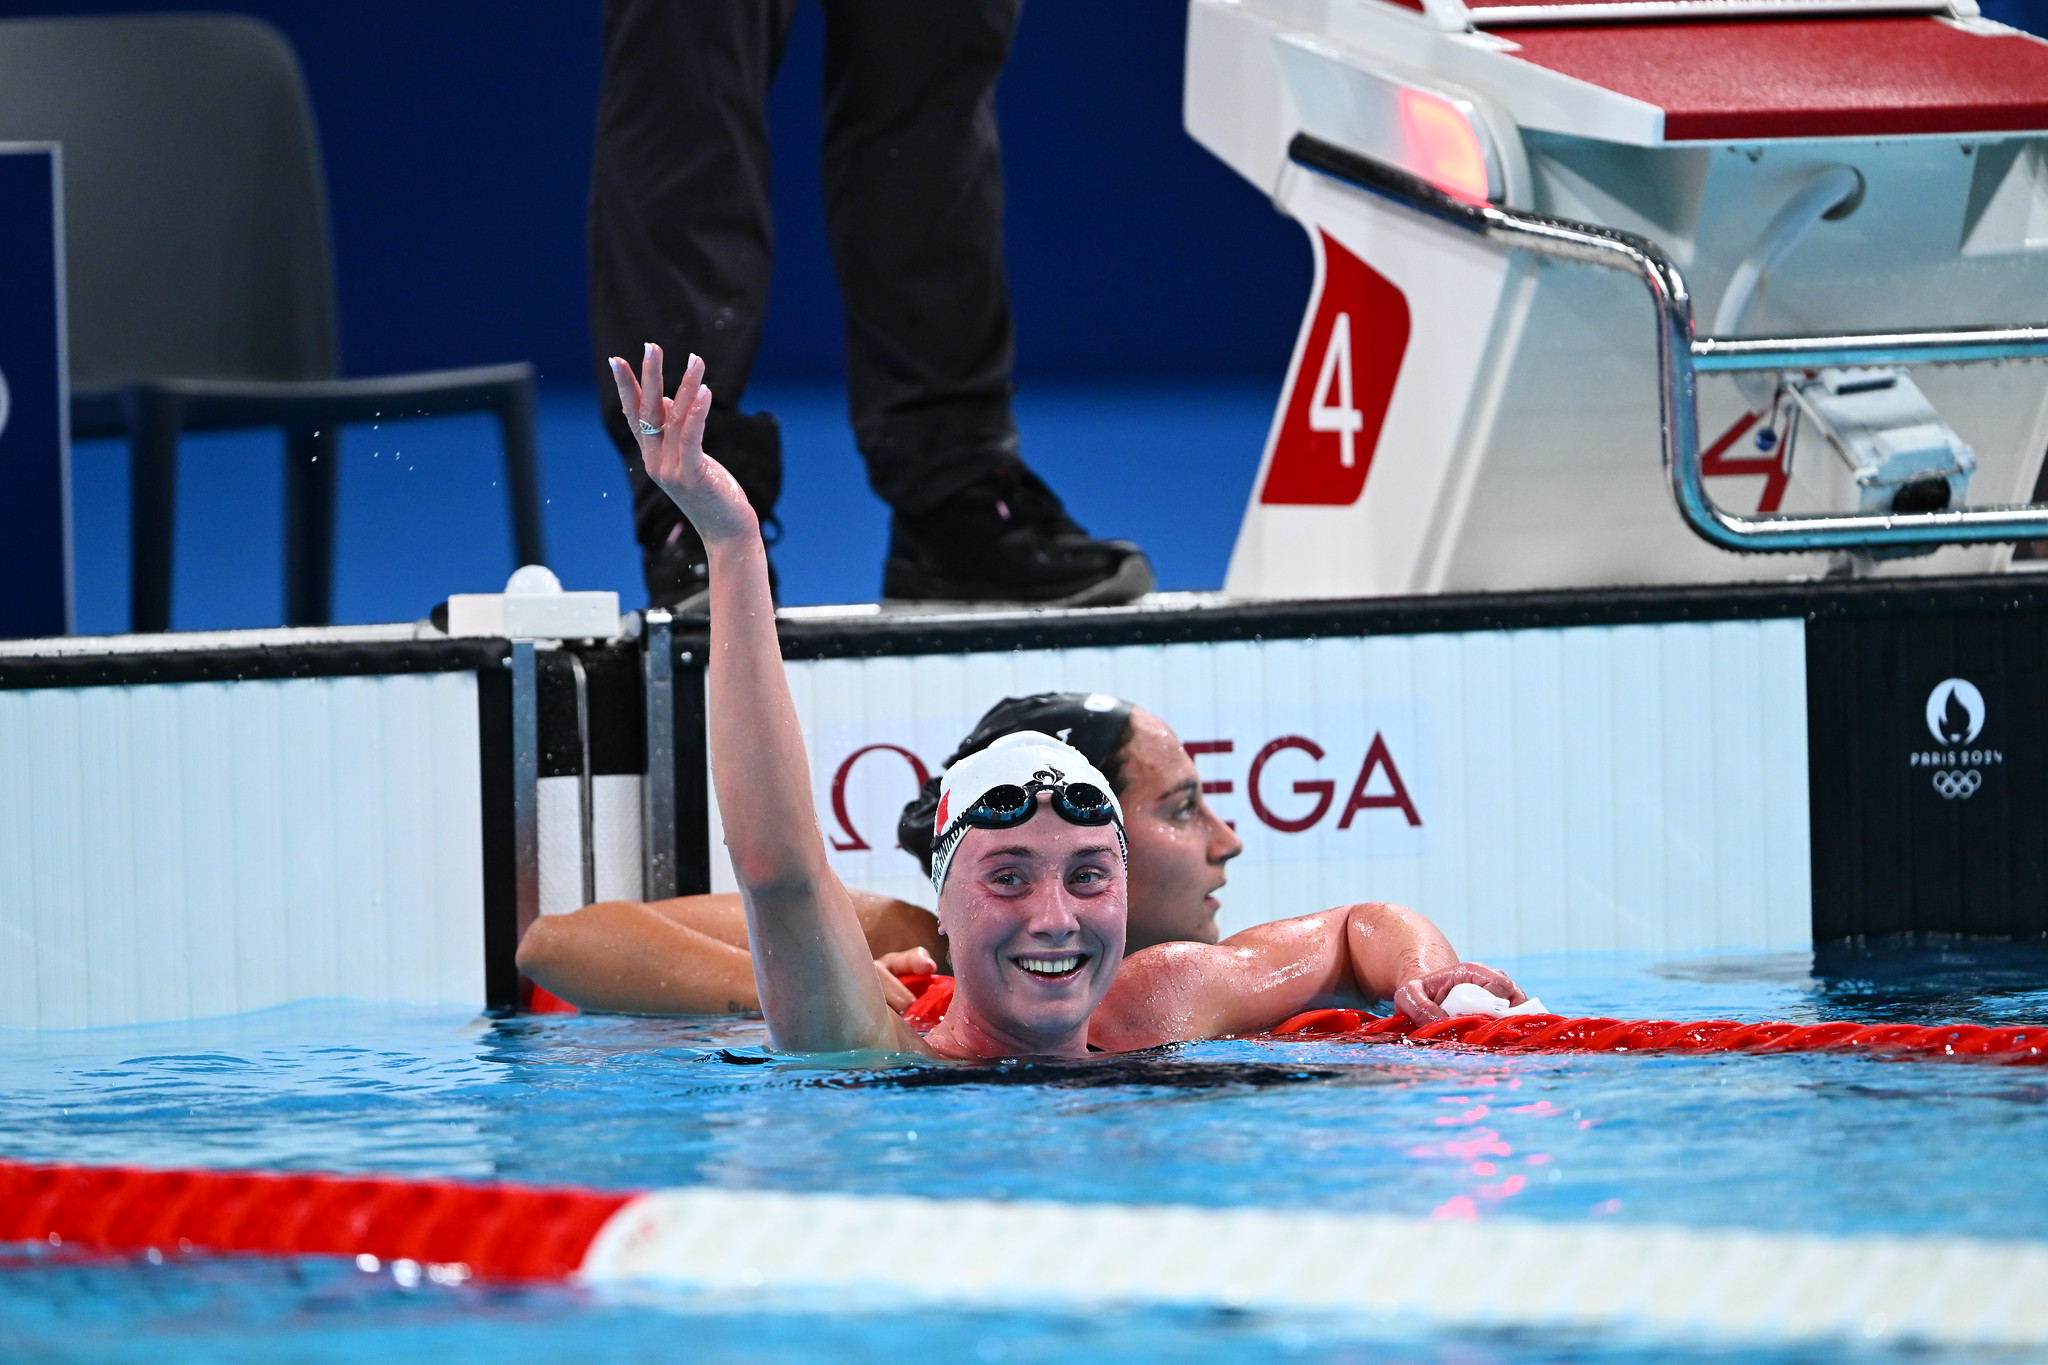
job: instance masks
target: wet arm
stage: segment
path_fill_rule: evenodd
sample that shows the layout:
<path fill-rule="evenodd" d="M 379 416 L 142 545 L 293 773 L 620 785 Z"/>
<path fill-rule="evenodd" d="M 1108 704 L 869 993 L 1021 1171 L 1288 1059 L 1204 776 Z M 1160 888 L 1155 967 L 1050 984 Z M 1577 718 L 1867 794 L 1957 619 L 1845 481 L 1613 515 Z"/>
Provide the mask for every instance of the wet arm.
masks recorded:
<path fill-rule="evenodd" d="M 1457 965 L 1460 959 L 1442 932 L 1427 918 L 1404 907 L 1388 903 L 1362 903 L 1345 908 L 1343 925 L 1354 979 L 1365 998 L 1391 1001 L 1403 985 Z"/>
<path fill-rule="evenodd" d="M 920 947 L 944 962 L 944 939 L 938 934 L 936 916 L 922 907 L 891 897 L 850 887 L 846 889 L 865 936 L 868 952 L 874 957 Z M 744 907 L 740 896 L 733 893 L 713 893 L 673 898 L 651 903 L 651 908 L 675 922 L 743 950 L 748 944 Z"/>
<path fill-rule="evenodd" d="M 702 363 L 693 357 L 673 400 L 663 397 L 660 348 L 649 345 L 638 379 L 622 361 L 612 365 L 627 418 L 660 433 L 640 438 L 648 473 L 690 520 L 707 547 L 711 624 L 706 692 L 712 773 L 733 866 L 746 910 L 757 990 L 774 1045 L 789 1050 L 831 1052 L 915 1046 L 915 1038 L 888 1008 L 850 898 L 826 860 L 813 806 L 805 747 L 780 656 L 766 554 L 756 517 L 731 474 L 702 451 L 702 436 L 712 396 L 702 382 Z"/>
<path fill-rule="evenodd" d="M 885 1001 L 851 897 L 827 863 L 812 804 L 809 768 L 776 637 L 764 548 L 757 533 L 709 545 L 711 637 L 707 703 L 713 776 L 735 876 L 740 885 L 760 1002 L 776 1046 L 794 1051 L 835 1052 L 900 1047 L 906 1032 Z"/>
<path fill-rule="evenodd" d="M 1345 927 L 1348 910 L 1340 909 L 1257 926 L 1216 945 L 1181 942 L 1156 945 L 1126 958 L 1111 991 L 1091 1022 L 1090 1043 L 1108 1050 L 1128 1050 L 1162 1043 L 1261 1030 L 1305 1009 L 1356 1001 Z"/>
<path fill-rule="evenodd" d="M 584 1010 L 650 1015 L 759 1013 L 741 897 L 727 892 L 650 902 L 603 902 L 537 920 L 521 943 L 518 958 L 521 971 L 549 991 Z M 893 898 L 849 890 L 873 957 L 923 948 L 937 956 L 944 945 L 930 912 Z"/>
<path fill-rule="evenodd" d="M 1416 984 L 1459 966 L 1459 957 L 1439 930 L 1422 915 L 1389 903 L 1365 903 L 1252 927 L 1217 945 L 1183 943 L 1159 945 L 1128 957 L 1091 1030 L 1091 1043 L 1116 1050 L 1268 1029 L 1292 1015 L 1311 1009 L 1394 999 L 1404 987 L 1420 997 Z"/>
<path fill-rule="evenodd" d="M 521 971 L 553 994 L 587 1011 L 653 1015 L 758 1013 L 759 1007 L 751 957 L 746 950 L 679 922 L 655 905 L 637 902 L 605 902 L 537 920 L 521 942 L 517 959 Z"/>

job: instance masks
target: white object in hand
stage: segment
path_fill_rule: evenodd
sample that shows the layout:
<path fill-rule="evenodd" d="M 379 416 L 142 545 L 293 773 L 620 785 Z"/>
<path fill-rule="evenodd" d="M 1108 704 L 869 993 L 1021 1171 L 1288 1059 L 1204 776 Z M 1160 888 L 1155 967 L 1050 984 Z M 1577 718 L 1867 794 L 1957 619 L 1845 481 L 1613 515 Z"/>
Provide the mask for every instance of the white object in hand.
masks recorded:
<path fill-rule="evenodd" d="M 1478 985 L 1470 983 L 1461 983 L 1451 988 L 1440 1003 L 1446 1014 L 1452 1017 L 1478 1015 L 1497 1018 L 1509 1015 L 1539 1014 L 1548 1012 L 1539 999 L 1532 997 L 1520 1005 L 1510 1005 L 1508 1001 Z"/>

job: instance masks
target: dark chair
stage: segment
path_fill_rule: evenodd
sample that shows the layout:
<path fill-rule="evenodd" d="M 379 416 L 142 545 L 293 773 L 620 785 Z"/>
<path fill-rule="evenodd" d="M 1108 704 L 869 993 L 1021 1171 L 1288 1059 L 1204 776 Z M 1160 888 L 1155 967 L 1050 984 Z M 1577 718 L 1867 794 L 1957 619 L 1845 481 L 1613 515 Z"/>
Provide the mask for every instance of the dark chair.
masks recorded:
<path fill-rule="evenodd" d="M 0 140 L 62 143 L 73 437 L 127 436 L 131 442 L 132 626 L 139 632 L 169 628 L 177 446 L 181 431 L 274 426 L 287 433 L 285 617 L 293 625 L 326 624 L 330 616 L 339 427 L 349 422 L 489 411 L 500 420 L 517 557 L 521 563 L 545 562 L 535 456 L 533 371 L 524 363 L 355 380 L 340 378 L 323 180 L 311 110 L 294 53 L 276 29 L 246 17 L 197 15 L 0 21 Z"/>

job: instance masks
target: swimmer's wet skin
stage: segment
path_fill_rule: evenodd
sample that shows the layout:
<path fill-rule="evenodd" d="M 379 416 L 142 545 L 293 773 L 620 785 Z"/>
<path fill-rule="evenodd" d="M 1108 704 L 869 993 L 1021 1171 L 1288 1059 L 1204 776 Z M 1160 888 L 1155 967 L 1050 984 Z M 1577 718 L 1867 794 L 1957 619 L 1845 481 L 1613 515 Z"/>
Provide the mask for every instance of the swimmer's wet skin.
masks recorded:
<path fill-rule="evenodd" d="M 1204 799 L 1202 779 L 1185 744 L 1163 717 L 1102 693 L 1043 693 L 1002 699 L 988 710 L 902 812 L 897 829 L 900 846 L 932 873 L 939 792 L 946 770 L 1010 735 L 1035 732 L 1069 742 L 1109 779 L 1124 811 L 1127 848 L 1125 957 L 1170 943 L 1216 944 L 1219 894 L 1244 843 Z M 603 902 L 539 920 L 519 944 L 518 965 L 535 982 L 584 1010 L 650 1015 L 759 1013 L 742 898 L 727 892 L 650 902 Z M 1294 975 L 1324 1007 L 1360 1007 L 1385 999 L 1419 1022 L 1441 1017 L 1460 988 L 1496 993 L 1511 1004 L 1519 995 L 1512 980 L 1488 967 L 1462 962 L 1427 919 L 1395 905 L 1365 904 L 1259 925 L 1226 939 L 1239 993 Z M 935 915 L 920 906 L 848 888 L 892 1008 L 907 1011 L 915 989 L 899 982 L 952 970 Z M 1142 973 L 1122 973 L 1090 1028 L 1097 1046 L 1129 1046 L 1112 1038 L 1124 997 L 1138 998 L 1150 989 Z M 1279 997 L 1243 1011 L 1254 1030 L 1303 1002 Z M 912 1021 L 928 1028 L 944 1011 L 934 1003 Z"/>
<path fill-rule="evenodd" d="M 701 361 L 693 356 L 673 399 L 663 396 L 660 348 L 648 346 L 638 377 L 622 360 L 612 362 L 623 408 L 638 432 L 647 470 L 697 528 L 708 548 L 713 639 L 707 684 L 713 776 L 746 916 L 758 995 L 776 1047 L 801 1052 L 972 1057 L 1069 1056 L 1258 1030 L 1362 987 L 1421 1019 L 1442 1015 L 1435 1001 L 1461 980 L 1500 985 L 1519 1003 L 1521 993 L 1497 973 L 1462 962 L 1427 921 L 1395 906 L 1359 906 L 1261 927 L 1254 941 L 1163 944 L 1123 959 L 1130 871 L 1123 815 L 1107 780 L 1071 746 L 1037 733 L 1012 734 L 948 767 L 934 819 L 933 879 L 957 985 L 954 1004 L 939 1025 L 922 1038 L 888 1008 L 851 897 L 827 862 L 812 802 L 808 760 L 782 665 L 759 523 L 735 481 L 701 446 L 710 399 Z"/>
<path fill-rule="evenodd" d="M 933 1054 L 945 1044 L 927 1045 L 887 1007 L 851 899 L 826 861 L 813 810 L 802 738 L 780 660 L 765 554 L 754 513 L 732 476 L 701 449 L 711 399 L 700 358 L 692 357 L 673 399 L 663 396 L 661 350 L 649 345 L 638 378 L 622 360 L 613 362 L 623 408 L 638 432 L 648 474 L 677 504 L 707 544 L 714 646 L 706 679 L 713 775 L 746 914 L 759 995 L 774 1044 L 787 1050 L 851 1054 Z M 1004 830 L 1003 844 L 1051 859 L 1060 874 L 1050 894 L 1027 878 L 1020 864 L 996 869 L 997 883 L 1022 889 L 1016 899 L 1047 910 L 1048 949 L 1069 950 L 1080 929 L 1064 894 L 1071 878 L 1094 899 L 1113 898 L 1096 931 L 1113 941 L 1089 945 L 1100 960 L 1121 945 L 1121 863 L 1097 857 L 1040 820 L 1032 830 Z M 1032 984 L 1027 998 L 1054 995 L 1022 1018 L 997 1010 L 1000 1051 L 1085 1051 L 1086 1011 L 1071 1008 L 1075 983 L 1050 983 L 1007 963 L 1014 985 Z M 972 829 L 960 839 L 971 859 L 980 855 L 974 839 L 993 832 Z M 963 1009 L 948 1038 L 972 1030 L 973 1011 Z M 1109 971 L 1098 959 L 1087 983 L 1107 988 Z M 953 937 L 957 973 L 966 944 Z"/>

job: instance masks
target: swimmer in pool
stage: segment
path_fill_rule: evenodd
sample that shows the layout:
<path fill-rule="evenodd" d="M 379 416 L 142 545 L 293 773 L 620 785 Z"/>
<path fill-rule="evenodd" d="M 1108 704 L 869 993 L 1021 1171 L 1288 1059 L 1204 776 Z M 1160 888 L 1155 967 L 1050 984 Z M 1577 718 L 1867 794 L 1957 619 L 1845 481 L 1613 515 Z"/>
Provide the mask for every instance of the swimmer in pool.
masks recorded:
<path fill-rule="evenodd" d="M 1030 730 L 1067 739 L 1108 778 L 1124 812 L 1129 853 L 1126 955 L 1167 942 L 1217 943 L 1217 894 L 1243 841 L 1207 804 L 1192 761 L 1171 725 L 1140 707 L 1100 694 L 1050 693 L 1001 700 L 987 711 L 946 762 L 949 767 L 1007 734 Z M 602 902 L 537 921 L 519 947 L 520 970 L 556 995 L 589 1010 L 655 1015 L 758 1013 L 740 897 L 721 892 L 652 902 Z M 1246 929 L 1225 944 L 1269 956 L 1290 950 L 1351 963 L 1308 1008 L 1369 1005 L 1387 999 L 1418 1020 L 1442 1017 L 1439 1002 L 1453 985 L 1470 982 L 1519 1000 L 1509 979 L 1478 964 L 1464 963 L 1425 918 L 1395 905 L 1368 903 Z M 906 1008 L 913 998 L 895 976 L 946 968 L 945 942 L 930 911 L 903 901 L 848 888 L 892 1008 Z M 939 779 L 933 777 L 903 811 L 897 838 L 929 874 Z M 1324 944 L 1340 949 L 1347 936 L 1357 937 L 1350 952 L 1326 952 Z"/>
<path fill-rule="evenodd" d="M 731 475 L 701 450 L 704 417 L 711 405 L 701 362 L 693 356 L 673 400 L 663 396 L 661 352 L 649 345 L 640 376 L 613 360 L 623 406 L 639 434 L 647 470 L 697 528 L 709 549 L 712 631 L 707 688 L 713 773 L 745 912 L 758 994 L 775 1046 L 805 1052 L 891 1052 L 959 1057 L 1070 1056 L 1265 1028 L 1305 1006 L 1351 965 L 1351 934 L 1321 954 L 1262 954 L 1216 944 L 1168 943 L 1123 958 L 1128 896 L 1127 839 L 1121 807 L 1103 775 L 1077 750 L 1048 736 L 1014 734 L 946 770 L 935 813 L 933 879 L 956 982 L 954 1004 L 943 1021 L 922 1039 L 888 1007 L 853 900 L 828 864 L 811 801 L 808 765 L 779 653 L 765 555 L 755 516 Z"/>

